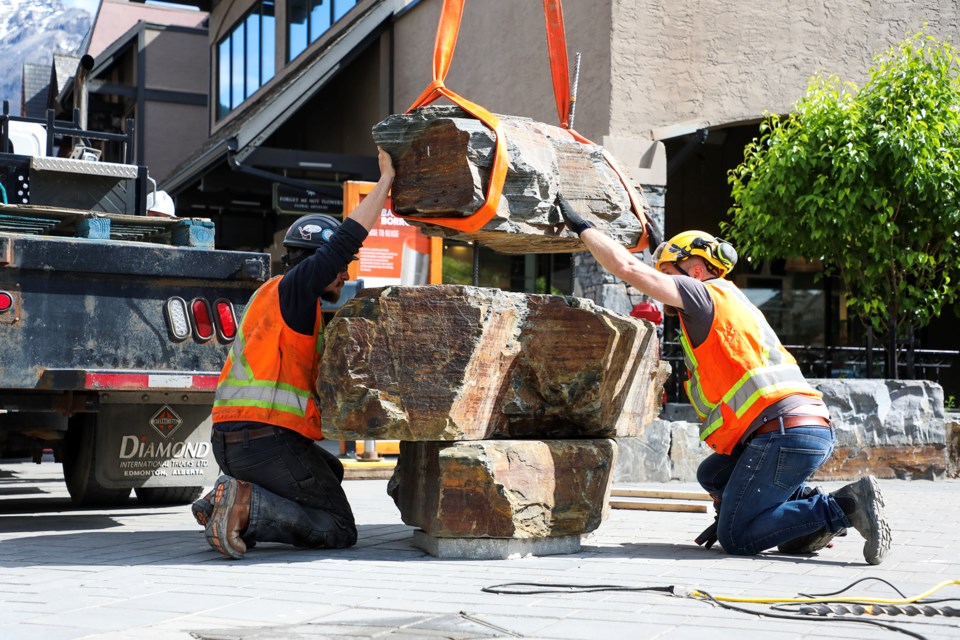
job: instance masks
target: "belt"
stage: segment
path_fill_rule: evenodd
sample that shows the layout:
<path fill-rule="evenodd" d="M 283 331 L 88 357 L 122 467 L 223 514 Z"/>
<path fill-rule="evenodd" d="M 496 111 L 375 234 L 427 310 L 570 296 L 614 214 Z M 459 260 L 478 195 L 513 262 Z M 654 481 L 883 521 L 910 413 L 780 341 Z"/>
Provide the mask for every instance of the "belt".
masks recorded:
<path fill-rule="evenodd" d="M 213 436 L 218 437 L 226 444 L 231 444 L 273 436 L 278 434 L 278 428 L 273 426 L 266 426 L 257 428 L 246 428 L 236 431 L 224 431 L 213 428 Z"/>
<path fill-rule="evenodd" d="M 770 420 L 762 424 L 752 435 L 759 435 L 779 431 L 781 426 L 781 421 L 784 429 L 803 426 L 810 427 L 830 427 L 830 421 L 820 416 L 786 416 Z"/>

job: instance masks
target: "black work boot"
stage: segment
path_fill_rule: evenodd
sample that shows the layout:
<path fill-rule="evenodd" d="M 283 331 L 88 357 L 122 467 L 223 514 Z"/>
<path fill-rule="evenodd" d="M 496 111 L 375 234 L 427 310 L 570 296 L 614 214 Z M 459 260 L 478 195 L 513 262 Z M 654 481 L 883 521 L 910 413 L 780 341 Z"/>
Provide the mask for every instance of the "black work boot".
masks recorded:
<path fill-rule="evenodd" d="M 224 475 L 219 477 L 212 492 L 213 511 L 205 529 L 206 540 L 212 547 L 224 555 L 233 559 L 241 559 L 248 548 L 241 537 L 249 523 L 250 508 L 252 489 L 250 484 Z"/>
<path fill-rule="evenodd" d="M 829 532 L 824 527 L 816 531 L 793 539 L 777 546 L 779 553 L 794 555 L 814 553 L 830 545 L 833 538 L 846 535 L 846 529 L 841 529 L 834 533 Z M 793 499 L 801 500 L 825 492 L 819 487 L 803 486 Z"/>
<path fill-rule="evenodd" d="M 854 483 L 848 484 L 832 494 L 852 525 L 865 539 L 863 550 L 865 560 L 872 565 L 880 564 L 891 547 L 892 540 L 891 531 L 883 513 L 884 503 L 878 483 L 874 477 L 868 475 Z"/>
<path fill-rule="evenodd" d="M 777 547 L 779 552 L 784 554 L 793 555 L 811 554 L 831 545 L 833 538 L 846 535 L 846 529 L 841 529 L 835 533 L 828 532 L 826 528 L 824 526 L 815 532 L 798 537 L 781 544 Z"/>

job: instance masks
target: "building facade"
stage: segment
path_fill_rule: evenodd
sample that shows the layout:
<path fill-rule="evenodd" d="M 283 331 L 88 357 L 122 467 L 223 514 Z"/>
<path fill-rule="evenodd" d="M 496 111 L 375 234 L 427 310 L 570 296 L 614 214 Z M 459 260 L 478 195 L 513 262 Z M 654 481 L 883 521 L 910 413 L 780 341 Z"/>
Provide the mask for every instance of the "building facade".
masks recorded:
<path fill-rule="evenodd" d="M 717 233 L 731 203 L 726 179 L 766 113 L 788 113 L 815 73 L 833 74 L 857 84 L 864 81 L 874 56 L 927 25 L 927 33 L 944 40 L 960 29 L 960 7 L 951 0 L 882 0 L 870 3 L 842 0 L 761 3 L 746 1 L 568 0 L 563 6 L 569 55 L 581 54 L 575 129 L 611 152 L 643 189 L 652 211 L 668 236 L 687 227 Z M 326 210 L 337 214 L 337 185 L 348 179 L 374 179 L 377 165 L 369 128 L 389 114 L 405 111 L 432 79 L 433 41 L 443 0 L 182 0 L 209 13 L 207 137 L 200 148 L 170 172 L 163 186 L 177 196 L 179 210 L 215 219 L 223 246 L 269 248 L 295 216 L 277 209 L 277 194 L 283 189 L 312 189 L 325 196 Z M 445 85 L 492 111 L 556 124 L 541 2 L 509 0 L 466 1 L 458 43 Z M 735 279 L 764 310 L 786 344 L 816 347 L 809 357 L 819 362 L 818 375 L 868 375 L 861 355 L 846 356 L 839 347 L 863 347 L 863 332 L 847 319 L 842 293 L 833 281 L 816 279 L 816 266 L 801 260 L 784 260 L 738 270 Z M 615 310 L 628 313 L 640 296 L 602 273 L 588 256 L 502 256 L 480 249 L 481 284 L 525 291 L 556 290 L 588 296 Z M 959 342 L 936 323 L 917 337 L 919 346 L 950 351 Z M 450 274 L 471 257 L 473 249 L 449 243 Z"/>

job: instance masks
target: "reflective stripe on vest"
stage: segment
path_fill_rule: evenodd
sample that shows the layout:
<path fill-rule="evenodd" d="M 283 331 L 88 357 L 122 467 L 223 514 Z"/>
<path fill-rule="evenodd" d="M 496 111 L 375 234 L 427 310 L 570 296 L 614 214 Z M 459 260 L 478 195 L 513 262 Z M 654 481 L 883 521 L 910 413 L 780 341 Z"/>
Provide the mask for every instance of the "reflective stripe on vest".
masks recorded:
<path fill-rule="evenodd" d="M 708 415 L 704 418 L 700 428 L 700 436 L 703 441 L 723 424 L 724 419 L 721 413 L 721 406 L 724 404 L 730 407 L 738 418 L 742 417 L 758 399 L 773 392 L 803 390 L 808 386 L 797 364 L 785 364 L 748 371 L 739 382 L 726 393 L 722 401 L 712 408 Z"/>
<path fill-rule="evenodd" d="M 754 322 L 736 329 L 751 338 L 760 351 L 753 353 L 732 354 L 726 346 L 722 355 L 728 358 L 738 357 L 736 363 L 731 359 L 729 368 L 723 369 L 728 363 L 723 362 L 709 363 L 706 374 L 718 370 L 729 371 L 743 368 L 745 363 L 752 360 L 756 363 L 735 381 L 727 381 L 729 388 L 716 389 L 717 381 L 725 378 L 716 374 L 712 394 L 704 390 L 703 363 L 699 362 L 695 350 L 690 343 L 684 326 L 680 339 L 689 376 L 684 386 L 691 403 L 701 420 L 700 439 L 705 440 L 725 423 L 724 406 L 739 420 L 761 400 L 764 405 L 793 393 L 816 394 L 808 385 L 794 359 L 786 351 L 760 311 L 734 284 L 722 279 L 715 279 L 705 283 L 711 291 L 715 314 L 725 313 L 723 319 L 728 322 L 731 316 L 749 317 Z M 719 310 L 720 304 L 728 304 L 725 300 L 734 302 L 739 312 L 729 309 Z M 714 294 L 714 289 L 730 295 L 726 298 Z M 748 424 L 730 425 L 743 431 Z"/>
<path fill-rule="evenodd" d="M 214 407 L 248 407 L 289 414 L 298 418 L 306 417 L 309 405 L 314 393 L 312 389 L 302 389 L 293 384 L 270 379 L 257 379 L 252 367 L 246 357 L 247 342 L 244 330 L 244 322 L 241 321 L 237 336 L 231 349 L 216 391 Z M 244 315 L 255 307 L 256 298 L 267 286 L 266 284 L 254 293 L 247 305 Z M 322 352 L 323 332 L 318 330 L 315 339 L 317 353 Z M 278 283 L 267 283 L 275 288 Z"/>

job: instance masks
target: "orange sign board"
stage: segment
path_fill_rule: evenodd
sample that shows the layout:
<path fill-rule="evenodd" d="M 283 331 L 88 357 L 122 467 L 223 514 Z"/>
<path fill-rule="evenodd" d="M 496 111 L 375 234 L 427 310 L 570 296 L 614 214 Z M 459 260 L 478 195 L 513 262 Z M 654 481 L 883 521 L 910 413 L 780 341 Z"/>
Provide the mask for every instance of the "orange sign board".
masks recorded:
<path fill-rule="evenodd" d="M 392 202 L 389 197 L 381 213 L 380 220 L 370 231 L 359 252 L 359 260 L 351 263 L 349 273 L 351 279 L 362 279 L 364 288 L 396 285 L 441 284 L 442 239 L 427 237 L 420 229 L 408 223 L 392 212 Z M 344 186 L 344 209 L 346 217 L 357 206 L 373 187 L 375 183 L 369 182 L 347 181 Z"/>

